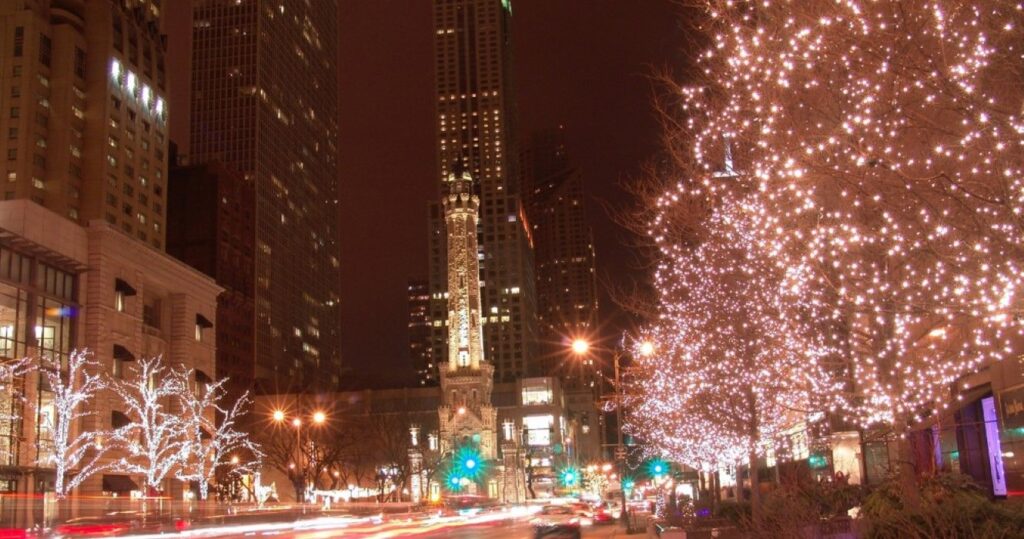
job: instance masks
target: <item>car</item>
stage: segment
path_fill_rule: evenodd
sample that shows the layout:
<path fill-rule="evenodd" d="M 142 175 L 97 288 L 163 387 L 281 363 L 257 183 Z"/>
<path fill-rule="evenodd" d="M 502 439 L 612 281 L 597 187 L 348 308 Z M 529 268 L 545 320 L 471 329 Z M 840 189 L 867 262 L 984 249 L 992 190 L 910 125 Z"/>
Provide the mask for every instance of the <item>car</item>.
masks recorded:
<path fill-rule="evenodd" d="M 534 539 L 562 537 L 569 537 L 577 539 L 581 538 L 581 526 L 586 516 L 582 515 L 571 506 L 559 505 L 549 505 L 542 508 L 531 521 L 534 528 Z"/>
<path fill-rule="evenodd" d="M 592 521 L 594 525 L 605 524 L 613 524 L 617 518 L 609 504 L 601 503 L 594 508 L 592 514 Z"/>

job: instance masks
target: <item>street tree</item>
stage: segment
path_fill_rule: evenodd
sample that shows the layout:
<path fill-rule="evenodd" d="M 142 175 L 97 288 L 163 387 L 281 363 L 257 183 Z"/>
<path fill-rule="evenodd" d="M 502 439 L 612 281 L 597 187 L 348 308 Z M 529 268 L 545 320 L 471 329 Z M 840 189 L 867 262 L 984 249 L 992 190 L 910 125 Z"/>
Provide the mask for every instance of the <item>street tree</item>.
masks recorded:
<path fill-rule="evenodd" d="M 750 246 L 786 269 L 782 290 L 824 324 L 825 350 L 843 362 L 848 385 L 835 395 L 844 401 L 845 419 L 890 432 L 898 447 L 902 496 L 911 507 L 920 503 L 908 433 L 956 401 L 950 389 L 967 374 L 1019 352 L 1022 248 L 1024 244 L 1024 129 L 1021 49 L 1024 15 L 1013 3 L 940 0 L 906 3 L 811 0 L 773 2 L 707 0 L 704 33 L 712 43 L 700 57 L 698 81 L 684 87 L 666 130 L 669 154 L 690 181 L 664 187 L 664 197 L 698 197 L 743 208 Z"/>
<path fill-rule="evenodd" d="M 14 434 L 13 427 L 22 415 L 22 410 L 25 405 L 24 376 L 35 367 L 28 358 L 0 360 L 0 424 L 3 434 Z M 8 457 L 12 449 L 9 442 L 0 447 L 0 456 Z"/>
<path fill-rule="evenodd" d="M 188 390 L 181 373 L 173 371 L 164 364 L 161 356 L 139 359 L 123 379 L 117 379 L 111 384 L 111 388 L 127 411 L 129 423 L 115 430 L 114 435 L 127 455 L 117 461 L 116 468 L 123 473 L 144 475 L 147 493 L 161 492 L 164 479 L 175 470 L 188 464 L 190 454 L 187 449 L 190 438 L 186 432 L 188 422 L 175 407 L 180 396 Z"/>
<path fill-rule="evenodd" d="M 51 445 L 40 452 L 38 466 L 55 468 L 54 492 L 58 498 L 64 498 L 88 478 L 106 469 L 109 465 L 104 458 L 111 445 L 110 432 L 85 427 L 84 420 L 95 415 L 95 400 L 98 394 L 110 387 L 98 362 L 93 360 L 88 350 L 75 350 L 70 353 L 63 366 L 60 357 L 47 355 L 39 358 L 38 371 L 53 399 L 53 413 L 39 416 L 43 426 L 51 435 Z M 6 380 L 28 367 L 24 363 L 0 366 L 0 377 Z"/>
<path fill-rule="evenodd" d="M 239 429 L 239 420 L 246 414 L 250 400 L 247 392 L 232 403 L 225 403 L 227 378 L 208 383 L 195 380 L 194 371 L 190 369 L 175 372 L 180 384 L 187 388 L 178 397 L 182 414 L 184 442 L 183 451 L 188 455 L 175 474 L 178 479 L 184 481 L 194 481 L 198 484 L 200 500 L 207 500 L 210 481 L 216 477 L 221 469 L 230 467 L 235 472 L 255 471 L 263 455 L 260 449 L 248 434 Z"/>
<path fill-rule="evenodd" d="M 752 247 L 752 233 L 743 222 L 743 209 L 723 203 L 700 220 L 693 236 L 668 233 L 678 229 L 676 220 L 693 218 L 674 204 L 671 196 L 659 199 L 659 214 L 651 230 L 659 256 L 654 279 L 658 296 L 657 317 L 643 333 L 644 342 L 655 343 L 648 355 L 639 353 L 630 377 L 632 401 L 628 409 L 633 431 L 663 452 L 696 469 L 713 470 L 741 459 L 748 462 L 751 479 L 751 498 L 755 520 L 759 517 L 758 462 L 767 452 L 780 450 L 784 430 L 823 411 L 818 395 L 831 393 L 841 388 L 825 365 L 829 353 L 812 325 L 804 324 L 795 304 L 783 294 L 784 268 Z"/>

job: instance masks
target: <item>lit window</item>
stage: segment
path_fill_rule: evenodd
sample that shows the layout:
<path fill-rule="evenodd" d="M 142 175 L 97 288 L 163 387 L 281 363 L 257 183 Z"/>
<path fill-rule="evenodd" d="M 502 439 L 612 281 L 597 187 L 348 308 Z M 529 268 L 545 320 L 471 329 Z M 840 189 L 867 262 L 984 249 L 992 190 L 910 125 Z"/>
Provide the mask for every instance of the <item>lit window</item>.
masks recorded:
<path fill-rule="evenodd" d="M 527 416 L 523 418 L 523 425 L 527 432 L 527 445 L 532 446 L 547 446 L 551 444 L 551 435 L 554 422 L 552 415 L 541 415 L 537 416 Z"/>
<path fill-rule="evenodd" d="M 126 88 L 129 93 L 134 95 L 136 89 L 137 83 L 137 79 L 135 74 L 129 71 L 126 78 Z"/>
<path fill-rule="evenodd" d="M 115 309 L 119 312 L 125 312 L 125 293 L 120 290 L 115 290 Z"/>

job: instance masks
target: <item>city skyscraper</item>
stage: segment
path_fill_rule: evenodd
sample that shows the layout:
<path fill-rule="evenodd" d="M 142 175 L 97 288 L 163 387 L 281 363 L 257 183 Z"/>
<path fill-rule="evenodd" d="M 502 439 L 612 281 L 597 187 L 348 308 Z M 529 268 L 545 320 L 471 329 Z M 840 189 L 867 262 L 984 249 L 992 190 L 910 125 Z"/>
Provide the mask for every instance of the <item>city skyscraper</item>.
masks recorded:
<path fill-rule="evenodd" d="M 160 250 L 164 250 L 165 224 L 165 195 L 168 145 L 164 40 L 160 37 L 161 0 L 89 0 L 69 3 L 44 0 L 37 2 L 2 2 L 0 6 L 4 47 L 0 47 L 0 82 L 4 86 L 2 120 L 6 142 L 6 172 L 3 181 L 4 199 L 29 199 L 80 224 L 102 218 L 127 234 Z"/>
<path fill-rule="evenodd" d="M 190 158 L 193 162 L 220 161 L 253 182 L 255 191 L 255 342 L 257 387 L 262 391 L 282 391 L 292 387 L 327 389 L 337 387 L 341 370 L 338 305 L 339 265 L 337 239 L 337 4 L 336 0 L 299 0 L 253 1 L 194 0 Z"/>
<path fill-rule="evenodd" d="M 509 381 L 526 375 L 536 354 L 536 334 L 534 284 L 530 238 L 517 181 L 517 154 L 511 54 L 511 6 L 508 0 L 434 0 L 434 21 L 437 160 L 437 181 L 440 193 L 444 181 L 455 171 L 469 173 L 476 182 L 474 189 L 481 201 L 479 253 L 484 352 L 494 367 L 496 380 Z M 437 365 L 447 356 L 446 237 L 440 203 L 430 205 L 430 257 L 429 278 L 431 299 L 432 363 Z"/>
<path fill-rule="evenodd" d="M 408 300 L 408 314 L 409 360 L 416 373 L 417 383 L 421 386 L 432 386 L 437 384 L 437 372 L 430 355 L 430 342 L 431 331 L 429 311 L 430 307 L 430 295 L 427 281 L 421 279 L 410 279 L 407 286 Z"/>
<path fill-rule="evenodd" d="M 593 233 L 587 221 L 582 172 L 570 160 L 566 147 L 564 126 L 534 132 L 523 154 L 524 184 L 524 197 L 535 246 L 536 281 L 538 304 L 537 315 L 540 325 L 541 356 L 540 369 L 544 375 L 559 375 L 568 389 L 588 385 L 595 378 L 596 366 L 579 364 L 573 361 L 565 361 L 571 339 L 593 334 L 597 320 L 598 308 Z"/>
<path fill-rule="evenodd" d="M 253 388 L 255 375 L 253 323 L 255 319 L 253 299 L 255 222 L 253 185 L 238 173 L 216 162 L 193 165 L 175 163 L 176 153 L 172 144 L 172 164 L 169 168 L 167 242 L 168 253 L 212 278 L 224 289 L 217 298 L 215 342 L 216 346 L 216 379 L 227 379 L 228 402 L 232 402 Z"/>
<path fill-rule="evenodd" d="M 6 152 L 2 179 L 4 195 L 0 205 L 0 361 L 26 357 L 47 366 L 67 365 L 74 350 L 89 352 L 89 372 L 123 380 L 136 375 L 137 359 L 161 356 L 171 365 L 193 370 L 195 382 L 210 381 L 216 368 L 213 333 L 216 323 L 216 299 L 221 290 L 214 281 L 165 253 L 168 146 L 164 36 L 160 35 L 163 5 L 160 0 L 40 0 L 32 1 L 0 1 L 0 125 Z M 1 397 L 9 410 L 0 417 L 0 462 L 5 470 L 0 492 L 36 496 L 53 491 L 56 477 L 54 443 L 61 428 L 52 420 L 60 414 L 58 391 L 41 372 L 28 372 L 5 382 Z M 85 404 L 89 413 L 68 424 L 70 439 L 120 428 L 139 417 L 107 389 Z M 79 486 L 78 494 L 114 492 L 126 497 L 139 486 L 130 477 L 106 467 L 128 455 L 116 446 L 100 457 L 98 472 Z M 164 493 L 176 497 L 189 487 L 181 482 L 163 481 Z"/>

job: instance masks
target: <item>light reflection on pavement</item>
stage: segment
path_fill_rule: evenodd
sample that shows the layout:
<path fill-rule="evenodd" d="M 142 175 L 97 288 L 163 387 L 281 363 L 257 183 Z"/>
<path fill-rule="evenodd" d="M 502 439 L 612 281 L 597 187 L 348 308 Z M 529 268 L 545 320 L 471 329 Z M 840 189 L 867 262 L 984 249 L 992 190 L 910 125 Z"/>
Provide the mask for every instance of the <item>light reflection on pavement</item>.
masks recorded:
<path fill-rule="evenodd" d="M 504 538 L 533 538 L 533 531 L 530 521 L 535 508 L 513 507 L 473 514 L 452 515 L 430 514 L 395 515 L 377 515 L 365 517 L 341 516 L 327 516 L 288 522 L 252 522 L 230 525 L 215 525 L 183 530 L 172 534 L 165 533 L 128 536 L 139 539 L 202 538 L 269 538 L 322 539 L 340 537 L 383 539 L 402 537 L 418 537 L 423 538 L 444 537 L 467 538 L 481 537 Z M 611 537 L 622 534 L 617 525 L 603 526 L 586 526 L 583 532 L 583 537 Z"/>

